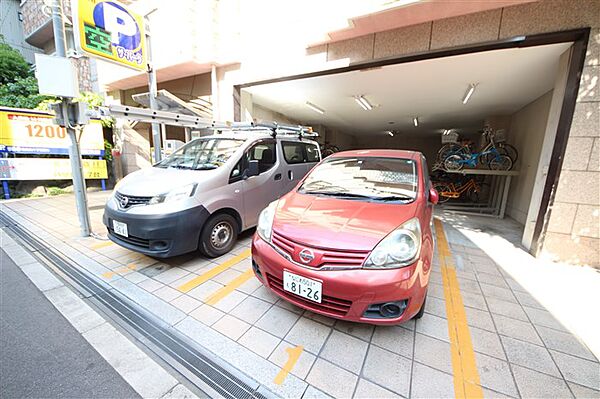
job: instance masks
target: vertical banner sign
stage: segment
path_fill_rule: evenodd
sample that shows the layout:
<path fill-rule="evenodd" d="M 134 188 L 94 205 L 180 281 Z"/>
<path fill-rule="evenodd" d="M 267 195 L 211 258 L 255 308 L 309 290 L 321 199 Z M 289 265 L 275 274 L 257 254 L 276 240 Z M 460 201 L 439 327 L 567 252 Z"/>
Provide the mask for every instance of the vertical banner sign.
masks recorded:
<path fill-rule="evenodd" d="M 84 0 L 72 0 L 75 5 L 73 10 L 74 24 L 78 44 L 81 50 L 91 56 L 109 61 L 138 70 L 146 70 L 145 26 L 143 17 L 130 11 L 123 5 L 116 1 Z"/>

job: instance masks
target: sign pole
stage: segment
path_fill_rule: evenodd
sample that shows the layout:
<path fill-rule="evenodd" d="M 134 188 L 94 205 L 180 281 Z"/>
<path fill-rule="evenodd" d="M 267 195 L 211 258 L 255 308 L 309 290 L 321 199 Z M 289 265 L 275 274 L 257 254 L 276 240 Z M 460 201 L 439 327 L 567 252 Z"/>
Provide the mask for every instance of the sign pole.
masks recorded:
<path fill-rule="evenodd" d="M 149 101 L 150 109 L 157 110 L 158 108 L 156 100 L 157 94 L 157 90 L 156 73 L 152 61 L 152 53 L 148 14 L 144 16 L 145 23 L 147 58 L 148 85 L 149 87 Z M 162 157 L 161 148 L 161 133 L 159 124 L 156 122 L 152 122 L 152 133 L 154 149 L 154 161 L 157 162 L 161 161 Z"/>
<path fill-rule="evenodd" d="M 88 209 L 87 205 L 86 186 L 83 174 L 81 154 L 75 130 L 69 122 L 68 107 L 67 99 L 62 98 L 62 102 L 61 107 L 64 120 L 66 125 L 66 129 L 71 141 L 69 152 L 77 211 L 79 219 L 81 236 L 86 237 L 91 233 Z M 61 0 L 52 0 L 52 18 L 55 43 L 56 56 L 66 58 L 66 45 Z"/>

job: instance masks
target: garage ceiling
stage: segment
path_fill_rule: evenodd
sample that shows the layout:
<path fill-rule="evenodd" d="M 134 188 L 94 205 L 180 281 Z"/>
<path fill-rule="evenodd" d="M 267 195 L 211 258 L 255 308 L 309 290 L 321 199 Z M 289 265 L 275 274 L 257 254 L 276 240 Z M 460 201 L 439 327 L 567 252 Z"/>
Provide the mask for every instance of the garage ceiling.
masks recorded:
<path fill-rule="evenodd" d="M 457 129 L 466 133 L 474 127 L 481 127 L 484 117 L 512 114 L 553 88 L 560 55 L 570 47 L 570 42 L 552 45 L 500 50 L 387 66 L 378 68 L 256 86 L 245 89 L 252 94 L 254 103 L 285 115 L 306 124 L 320 124 L 338 128 L 344 132 L 357 135 L 382 132 L 389 129 L 426 135 L 439 133 L 444 129 Z M 375 108 L 370 111 L 363 111 L 354 100 L 354 95 L 364 95 Z M 466 105 L 461 102 L 470 83 L 476 83 L 477 87 Z M 321 115 L 306 106 L 307 100 L 324 110 L 325 114 Z M 419 120 L 419 127 L 415 128 L 412 121 L 416 115 Z"/>

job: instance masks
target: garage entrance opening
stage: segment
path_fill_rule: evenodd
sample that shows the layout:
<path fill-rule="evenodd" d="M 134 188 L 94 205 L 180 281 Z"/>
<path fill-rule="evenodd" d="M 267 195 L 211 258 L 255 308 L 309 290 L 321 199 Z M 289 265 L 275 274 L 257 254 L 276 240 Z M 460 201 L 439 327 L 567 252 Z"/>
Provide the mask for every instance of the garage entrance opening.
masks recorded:
<path fill-rule="evenodd" d="M 441 194 L 443 211 L 467 220 L 472 215 L 488 217 L 490 228 L 498 224 L 498 219 L 510 218 L 502 227 L 513 240 L 533 252 L 535 244 L 536 226 L 544 220 L 539 218 L 542 201 L 564 101 L 573 50 L 573 42 L 508 48 L 371 67 L 333 74 L 241 86 L 241 117 L 313 126 L 320 134 L 320 143 L 325 154 L 341 150 L 385 148 L 421 151 L 426 157 L 432 179 Z"/>

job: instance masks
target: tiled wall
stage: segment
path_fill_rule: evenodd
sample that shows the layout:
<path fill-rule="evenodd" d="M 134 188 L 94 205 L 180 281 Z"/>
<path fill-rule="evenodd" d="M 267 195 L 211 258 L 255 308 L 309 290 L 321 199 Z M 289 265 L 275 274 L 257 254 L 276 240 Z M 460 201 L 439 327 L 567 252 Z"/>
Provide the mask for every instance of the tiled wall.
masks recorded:
<path fill-rule="evenodd" d="M 592 31 L 580 91 L 561 175 L 542 253 L 546 256 L 570 262 L 587 264 L 600 267 L 600 60 L 600 0 L 543 0 L 538 2 L 462 16 L 364 36 L 322 46 L 319 50 L 327 52 L 327 60 L 348 59 L 355 62 L 494 40 L 520 35 L 550 32 L 578 28 L 591 27 Z"/>

